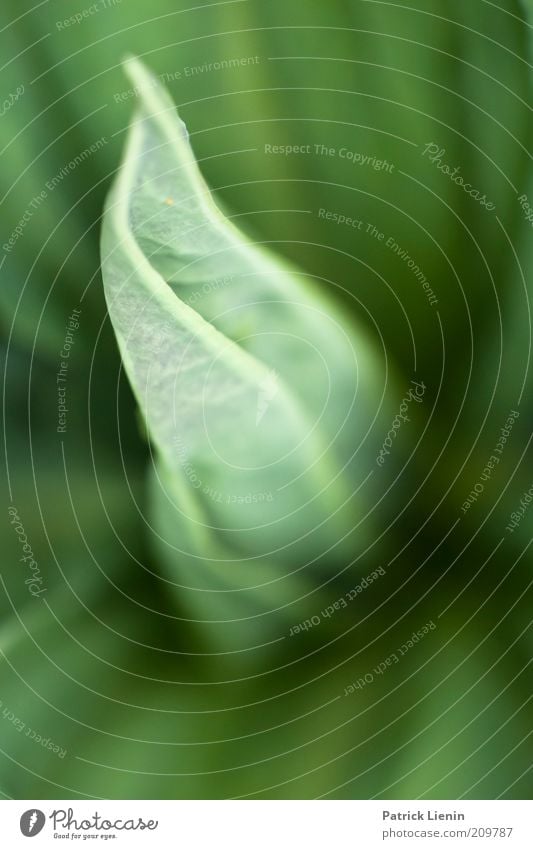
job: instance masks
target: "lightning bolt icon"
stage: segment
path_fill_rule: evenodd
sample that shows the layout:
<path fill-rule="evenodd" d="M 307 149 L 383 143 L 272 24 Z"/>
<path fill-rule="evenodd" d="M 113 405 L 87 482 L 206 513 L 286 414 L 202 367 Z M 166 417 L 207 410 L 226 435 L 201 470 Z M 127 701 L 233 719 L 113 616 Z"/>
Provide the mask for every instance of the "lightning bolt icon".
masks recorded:
<path fill-rule="evenodd" d="M 31 833 L 34 827 L 37 820 L 37 815 L 36 811 L 33 811 L 30 817 L 29 822 L 29 826 L 28 831 Z"/>

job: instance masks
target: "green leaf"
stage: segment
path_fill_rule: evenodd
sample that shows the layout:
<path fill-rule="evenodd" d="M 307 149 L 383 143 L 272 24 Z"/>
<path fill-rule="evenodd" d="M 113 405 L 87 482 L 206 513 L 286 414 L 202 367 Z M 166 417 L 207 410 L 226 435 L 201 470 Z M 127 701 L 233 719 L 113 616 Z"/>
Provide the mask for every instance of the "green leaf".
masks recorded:
<path fill-rule="evenodd" d="M 155 521 L 170 562 L 191 565 L 192 586 L 204 588 L 205 573 L 197 558 L 217 563 L 218 582 L 254 586 L 258 581 L 252 558 L 287 567 L 325 560 L 339 565 L 347 562 L 368 538 L 368 530 L 352 531 L 362 515 L 361 498 L 355 494 L 371 473 L 376 450 L 373 426 L 384 389 L 385 370 L 362 331 L 353 329 L 311 281 L 260 246 L 251 242 L 220 212 L 200 174 L 183 125 L 159 82 L 134 58 L 127 62 L 128 72 L 142 103 L 130 130 L 124 161 L 106 206 L 102 241 L 105 294 L 125 367 L 157 451 L 159 476 L 152 491 L 159 504 Z"/>

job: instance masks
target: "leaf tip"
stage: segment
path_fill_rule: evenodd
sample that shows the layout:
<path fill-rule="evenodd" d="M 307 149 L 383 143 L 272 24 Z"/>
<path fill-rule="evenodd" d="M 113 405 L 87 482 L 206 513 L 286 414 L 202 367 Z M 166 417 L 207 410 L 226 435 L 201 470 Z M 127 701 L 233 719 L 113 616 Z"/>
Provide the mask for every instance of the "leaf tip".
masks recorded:
<path fill-rule="evenodd" d="M 134 87 L 142 96 L 147 94 L 149 90 L 160 87 L 158 79 L 135 54 L 130 53 L 126 53 L 123 58 L 122 63 L 124 71 L 126 75 L 132 83 Z"/>

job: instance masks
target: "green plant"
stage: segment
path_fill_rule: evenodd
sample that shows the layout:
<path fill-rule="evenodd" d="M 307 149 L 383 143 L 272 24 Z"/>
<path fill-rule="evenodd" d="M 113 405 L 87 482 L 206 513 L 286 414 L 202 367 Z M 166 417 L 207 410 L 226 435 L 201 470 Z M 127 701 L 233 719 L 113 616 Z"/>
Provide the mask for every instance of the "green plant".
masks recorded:
<path fill-rule="evenodd" d="M 293 572 L 296 586 L 309 584 L 307 572 L 326 563 L 332 573 L 349 565 L 370 542 L 376 526 L 362 520 L 368 504 L 364 483 L 375 466 L 378 415 L 383 417 L 385 369 L 362 327 L 344 317 L 334 302 L 306 275 L 243 235 L 218 208 L 202 178 L 188 140 L 187 132 L 159 81 L 132 58 L 126 66 L 140 102 L 132 122 L 125 157 L 106 206 L 103 225 L 103 276 L 109 311 L 129 377 L 158 458 L 151 488 L 152 516 L 161 554 L 181 596 L 198 610 L 198 618 L 219 621 L 218 638 L 236 649 L 242 636 L 234 621 L 235 595 L 249 587 L 258 607 L 279 625 L 271 609 L 284 608 L 295 595 L 285 574 Z M 225 595 L 212 587 L 227 586 Z M 251 615 L 250 628 L 259 628 Z"/>

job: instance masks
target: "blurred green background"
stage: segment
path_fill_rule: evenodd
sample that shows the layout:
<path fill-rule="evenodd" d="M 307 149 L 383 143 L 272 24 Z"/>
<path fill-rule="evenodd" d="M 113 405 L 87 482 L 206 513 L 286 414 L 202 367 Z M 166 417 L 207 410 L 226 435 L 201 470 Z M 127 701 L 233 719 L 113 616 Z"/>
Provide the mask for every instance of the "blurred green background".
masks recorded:
<path fill-rule="evenodd" d="M 530 446 L 533 416 L 530 365 L 531 226 L 518 199 L 525 194 L 533 207 L 530 2 L 352 0 L 189 3 L 57 0 L 27 6 L 4 0 L 0 14 L 2 68 L 0 317 L 2 333 L 5 490 L 2 535 L 0 670 L 0 789 L 7 798 L 372 798 L 525 798 L 531 793 L 531 509 L 512 532 L 506 529 L 533 482 Z M 255 644 L 226 657 L 171 590 L 151 543 L 145 517 L 148 452 L 107 315 L 99 269 L 99 235 L 103 203 L 121 156 L 135 98 L 119 64 L 126 53 L 136 53 L 166 84 L 186 122 L 203 173 L 225 209 L 253 239 L 267 243 L 311 274 L 363 323 L 390 367 L 391 392 L 404 393 L 413 378 L 426 382 L 427 394 L 413 422 L 417 450 L 393 455 L 394 485 L 377 493 L 381 545 L 341 574 L 310 574 L 308 596 L 298 603 L 290 596 L 274 642 L 259 618 Z M 57 376 L 69 315 L 82 310 L 69 357 L 67 432 L 57 433 Z M 326 622 L 290 638 L 290 627 L 320 612 L 380 566 L 387 573 Z M 348 697 L 343 689 L 370 672 L 430 620 L 437 626 L 396 664 Z M 48 591 L 34 599 L 8 508 L 14 504 Z M 498 465 L 471 508 L 461 509 L 483 472 L 511 412 L 519 412 Z M 488 210 L 458 186 L 423 153 L 429 144 L 496 208 Z M 438 301 L 432 303 L 407 262 L 385 245 L 390 238 L 416 262 Z M 354 163 L 340 153 L 342 149 L 389 162 L 389 170 Z M 264 145 L 310 145 L 310 153 L 268 154 Z M 363 221 L 360 230 L 323 218 L 321 209 Z"/>

